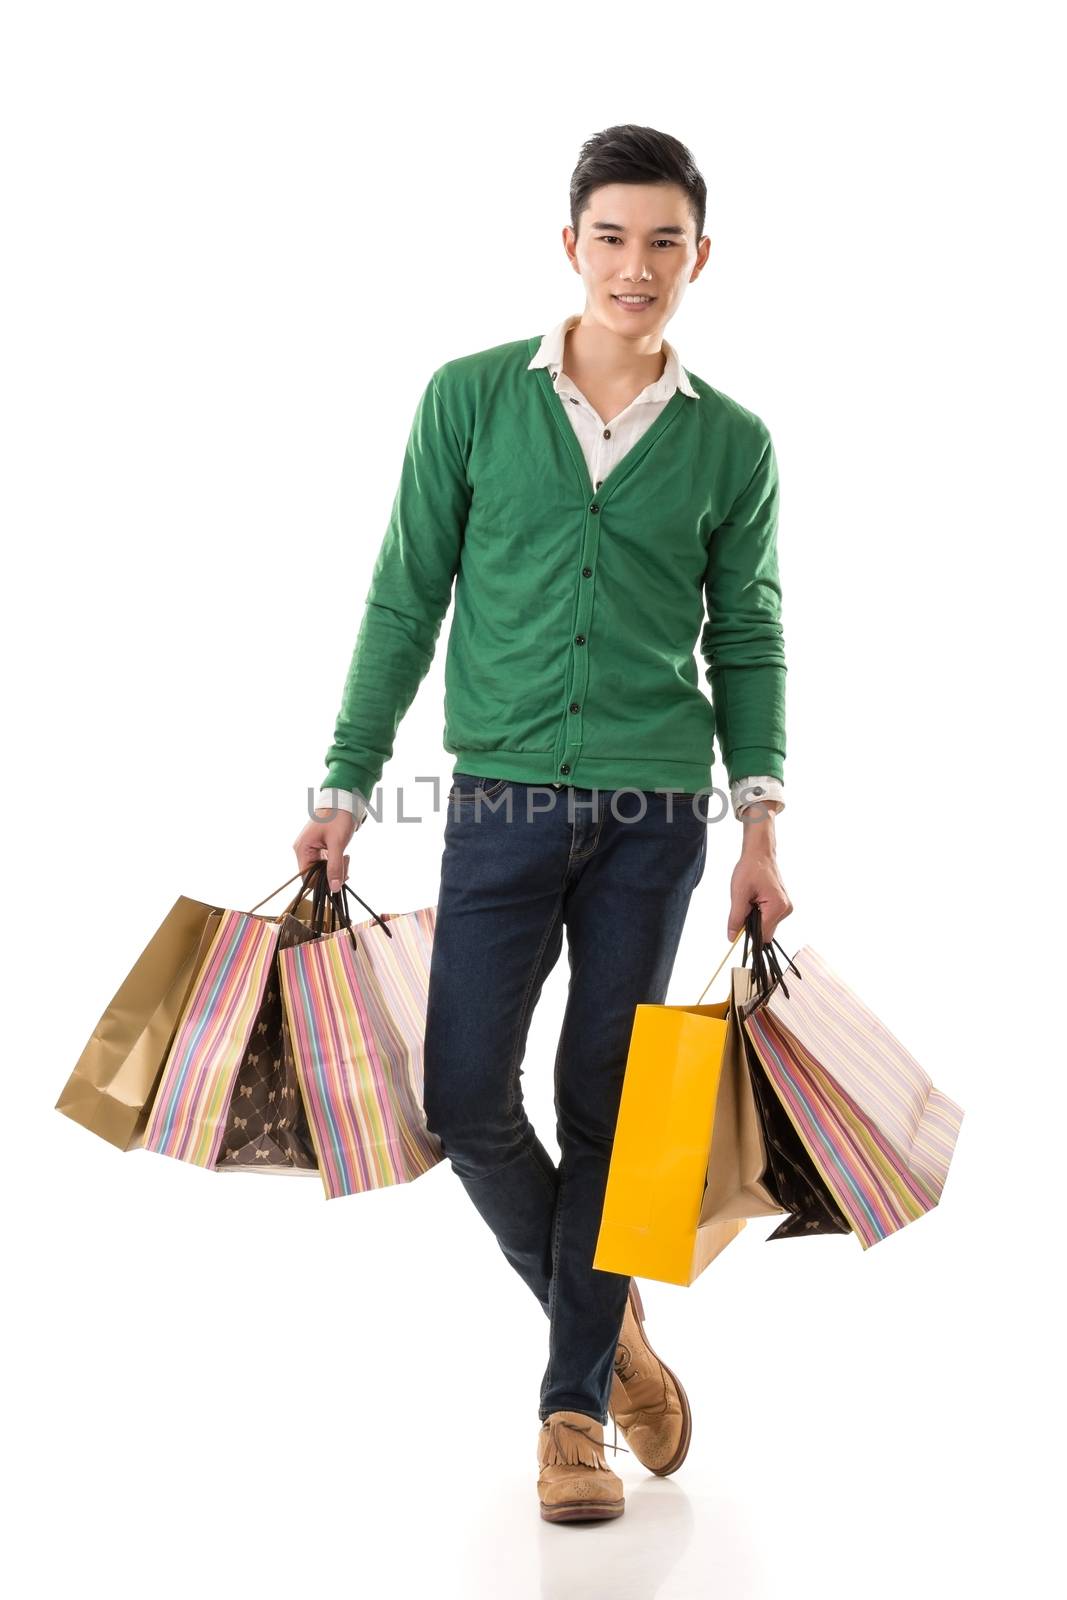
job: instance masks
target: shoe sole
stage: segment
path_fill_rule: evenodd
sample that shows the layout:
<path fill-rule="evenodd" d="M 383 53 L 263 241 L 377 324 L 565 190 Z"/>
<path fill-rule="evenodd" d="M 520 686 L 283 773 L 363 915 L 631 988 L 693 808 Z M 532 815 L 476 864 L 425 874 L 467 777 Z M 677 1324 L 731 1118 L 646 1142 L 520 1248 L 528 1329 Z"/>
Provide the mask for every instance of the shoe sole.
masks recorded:
<path fill-rule="evenodd" d="M 625 1500 L 597 1505 L 592 1502 L 563 1502 L 549 1505 L 541 1503 L 541 1519 L 553 1522 L 576 1522 L 596 1521 L 614 1518 L 622 1514 L 625 1508 Z"/>
<path fill-rule="evenodd" d="M 682 1409 L 683 1427 L 679 1445 L 673 1457 L 663 1466 L 646 1468 L 657 1475 L 666 1476 L 677 1470 L 685 1459 L 689 1449 L 692 1428 L 690 1407 L 685 1390 L 677 1376 L 658 1355 L 648 1340 L 644 1332 L 645 1313 L 635 1278 L 631 1278 L 629 1291 L 636 1316 L 642 1328 L 642 1335 L 650 1352 L 670 1376 L 675 1385 Z"/>

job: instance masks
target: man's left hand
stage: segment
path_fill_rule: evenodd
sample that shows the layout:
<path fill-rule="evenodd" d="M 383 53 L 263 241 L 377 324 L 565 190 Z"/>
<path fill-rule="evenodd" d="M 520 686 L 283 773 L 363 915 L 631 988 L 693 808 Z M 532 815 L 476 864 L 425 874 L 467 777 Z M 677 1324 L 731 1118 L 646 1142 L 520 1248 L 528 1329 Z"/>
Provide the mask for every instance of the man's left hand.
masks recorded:
<path fill-rule="evenodd" d="M 769 807 L 748 807 L 742 818 L 745 834 L 742 852 L 731 878 L 731 902 L 727 938 L 732 942 L 743 925 L 753 905 L 760 907 L 762 940 L 769 945 L 778 924 L 795 909 L 780 878 L 775 851 L 774 816 Z"/>

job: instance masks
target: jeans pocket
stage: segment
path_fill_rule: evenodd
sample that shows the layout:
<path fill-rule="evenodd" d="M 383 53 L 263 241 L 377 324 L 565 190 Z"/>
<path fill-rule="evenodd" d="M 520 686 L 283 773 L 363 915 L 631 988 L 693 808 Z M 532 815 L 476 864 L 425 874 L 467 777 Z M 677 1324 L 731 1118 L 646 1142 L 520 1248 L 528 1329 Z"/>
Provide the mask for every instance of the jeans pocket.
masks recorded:
<path fill-rule="evenodd" d="M 458 800 L 474 799 L 479 794 L 486 799 L 491 799 L 503 791 L 511 780 L 490 775 L 480 775 L 465 773 L 454 773 L 451 787 L 447 797 L 448 802 L 453 803 Z"/>

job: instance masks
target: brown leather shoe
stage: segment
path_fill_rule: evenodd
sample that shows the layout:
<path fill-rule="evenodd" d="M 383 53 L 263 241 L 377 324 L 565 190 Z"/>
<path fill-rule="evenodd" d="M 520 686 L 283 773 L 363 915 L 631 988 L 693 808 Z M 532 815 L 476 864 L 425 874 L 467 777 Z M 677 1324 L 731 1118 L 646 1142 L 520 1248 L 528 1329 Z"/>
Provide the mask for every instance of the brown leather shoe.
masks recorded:
<path fill-rule="evenodd" d="M 551 1521 L 591 1521 L 617 1517 L 623 1513 L 625 1504 L 622 1480 L 605 1462 L 603 1442 L 603 1424 L 587 1414 L 570 1410 L 556 1410 L 542 1422 L 537 1449 L 539 1467 L 538 1490 L 541 1518 Z"/>
<path fill-rule="evenodd" d="M 657 1475 L 669 1475 L 681 1465 L 688 1451 L 691 1435 L 691 1414 L 687 1397 L 679 1378 L 658 1358 L 644 1334 L 644 1311 L 635 1280 L 631 1280 L 614 1366 L 609 1412 L 636 1458 Z"/>

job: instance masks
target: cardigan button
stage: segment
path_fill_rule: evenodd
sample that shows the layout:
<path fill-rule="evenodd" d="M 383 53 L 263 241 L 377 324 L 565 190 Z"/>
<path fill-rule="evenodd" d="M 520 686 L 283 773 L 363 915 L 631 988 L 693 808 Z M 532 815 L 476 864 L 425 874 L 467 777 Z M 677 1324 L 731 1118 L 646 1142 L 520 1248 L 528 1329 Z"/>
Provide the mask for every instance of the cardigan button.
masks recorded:
<path fill-rule="evenodd" d="M 576 645 L 584 645 L 585 641 L 585 636 L 580 634 L 575 637 L 575 641 Z"/>
<path fill-rule="evenodd" d="M 567 773 L 571 770 L 569 764 L 565 763 L 561 763 L 559 770 L 563 773 Z"/>
<path fill-rule="evenodd" d="M 582 570 L 582 574 L 584 577 L 588 577 L 592 575 L 592 570 L 590 566 L 585 566 Z"/>
<path fill-rule="evenodd" d="M 599 512 L 599 505 L 594 501 L 590 507 L 590 511 L 595 514 Z"/>
<path fill-rule="evenodd" d="M 579 703 L 574 702 L 570 704 L 569 709 L 571 713 L 576 713 L 579 711 L 580 707 Z"/>

